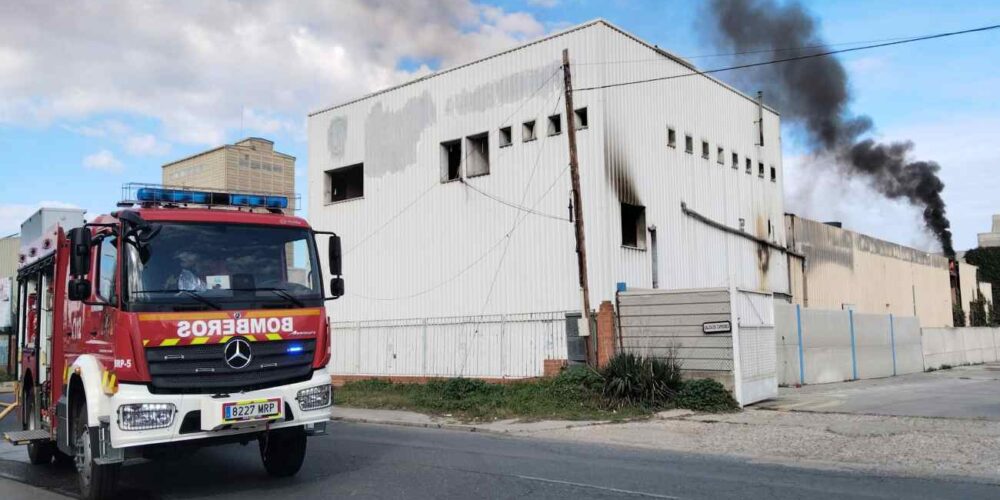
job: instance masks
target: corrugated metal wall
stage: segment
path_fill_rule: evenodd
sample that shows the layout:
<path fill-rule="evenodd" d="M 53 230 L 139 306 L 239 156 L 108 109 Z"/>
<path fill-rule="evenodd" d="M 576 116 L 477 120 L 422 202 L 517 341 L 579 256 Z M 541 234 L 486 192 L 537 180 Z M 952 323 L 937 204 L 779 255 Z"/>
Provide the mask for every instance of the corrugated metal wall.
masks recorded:
<path fill-rule="evenodd" d="M 946 258 L 800 217 L 790 215 L 786 219 L 789 235 L 789 247 L 805 255 L 805 289 L 806 305 L 811 308 L 833 309 L 852 308 L 859 312 L 905 316 L 917 315 L 924 326 L 948 326 L 952 325 L 950 282 Z"/>
<path fill-rule="evenodd" d="M 335 231 L 343 237 L 347 296 L 327 306 L 334 320 L 354 321 L 541 312 L 578 309 L 579 300 L 572 224 L 567 220 L 570 184 L 565 134 L 548 136 L 546 118 L 556 114 L 565 129 L 560 62 L 562 48 L 570 48 L 575 89 L 683 73 L 690 69 L 600 21 L 476 63 L 310 116 L 309 123 L 309 215 L 315 228 Z M 644 85 L 575 92 L 575 108 L 587 108 L 588 127 L 577 134 L 584 204 L 592 304 L 613 299 L 618 281 L 637 287 L 652 287 L 652 250 L 622 246 L 620 203 L 644 205 L 647 225 L 658 228 L 659 283 L 662 288 L 728 287 L 731 282 L 744 289 L 788 292 L 786 261 L 781 253 L 744 238 L 712 228 L 681 213 L 681 203 L 719 222 L 776 242 L 784 241 L 779 118 L 768 109 L 763 110 L 765 146 L 757 145 L 757 103 L 713 80 L 698 76 Z M 459 182 L 441 183 L 441 142 L 489 134 L 490 174 L 466 179 L 475 190 Z M 364 198 L 327 203 L 326 170 L 364 163 Z M 683 151 L 684 134 L 710 142 L 709 159 Z M 531 215 L 484 196 L 476 190 L 552 217 Z M 499 147 L 499 127 L 512 126 L 513 144 Z M 521 124 L 534 119 L 537 140 L 524 141 Z M 676 129 L 678 147 L 667 146 L 667 128 Z M 717 147 L 724 148 L 724 164 L 716 163 Z M 740 155 L 737 169 L 730 164 L 732 151 Z M 752 174 L 745 173 L 745 158 L 752 160 Z M 765 163 L 765 176 L 758 176 L 758 163 Z M 776 180 L 770 180 L 770 166 L 775 166 Z M 360 352 L 366 360 L 379 355 Z"/>
<path fill-rule="evenodd" d="M 543 372 L 543 359 L 566 359 L 566 312 L 545 313 L 378 321 L 338 322 L 332 325 L 332 356 L 331 369 L 337 374 L 366 375 L 515 378 L 542 376 Z"/>

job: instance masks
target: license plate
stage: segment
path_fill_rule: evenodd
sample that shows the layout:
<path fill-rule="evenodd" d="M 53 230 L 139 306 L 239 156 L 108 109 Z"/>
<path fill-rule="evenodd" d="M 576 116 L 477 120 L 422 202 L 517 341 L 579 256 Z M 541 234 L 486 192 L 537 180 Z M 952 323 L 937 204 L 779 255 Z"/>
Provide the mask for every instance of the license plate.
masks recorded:
<path fill-rule="evenodd" d="M 275 419 L 281 417 L 283 408 L 281 398 L 264 399 L 224 403 L 222 407 L 222 420 L 226 423 L 254 420 Z"/>

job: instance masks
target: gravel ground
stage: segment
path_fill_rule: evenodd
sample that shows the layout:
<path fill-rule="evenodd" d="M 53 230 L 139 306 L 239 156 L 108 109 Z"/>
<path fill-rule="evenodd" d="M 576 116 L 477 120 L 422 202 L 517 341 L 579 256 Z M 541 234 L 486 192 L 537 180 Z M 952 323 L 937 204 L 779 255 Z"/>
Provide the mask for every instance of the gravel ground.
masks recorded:
<path fill-rule="evenodd" d="M 1000 422 L 951 419 L 788 412 L 750 409 L 739 413 L 720 415 L 696 415 L 621 424 L 547 430 L 529 433 L 540 437 L 668 450 L 735 455 L 762 461 L 830 468 L 876 471 L 918 476 L 957 476 L 976 477 L 992 483 L 1000 483 Z"/>

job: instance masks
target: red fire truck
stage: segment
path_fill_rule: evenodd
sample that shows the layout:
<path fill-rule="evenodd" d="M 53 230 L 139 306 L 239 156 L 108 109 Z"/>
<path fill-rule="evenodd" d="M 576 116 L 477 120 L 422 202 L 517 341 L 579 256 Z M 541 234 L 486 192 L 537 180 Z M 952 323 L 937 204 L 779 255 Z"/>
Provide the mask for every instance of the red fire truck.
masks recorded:
<path fill-rule="evenodd" d="M 273 476 L 291 476 L 299 470 L 304 458 L 307 436 L 325 433 L 333 397 L 327 366 L 330 355 L 329 323 L 323 302 L 343 295 L 340 242 L 336 234 L 313 230 L 304 219 L 287 215 L 288 198 L 264 194 L 230 193 L 128 184 L 118 210 L 69 231 L 57 226 L 47 229 L 39 240 L 25 243 L 18 275 L 18 340 L 21 346 L 19 395 L 23 431 L 7 433 L 8 441 L 27 445 L 31 463 L 42 464 L 55 460 L 75 463 L 83 498 L 96 499 L 112 494 L 121 464 L 132 457 L 153 457 L 207 445 L 257 441 L 265 470 Z M 327 234 L 330 296 L 325 296 L 316 238 Z"/>

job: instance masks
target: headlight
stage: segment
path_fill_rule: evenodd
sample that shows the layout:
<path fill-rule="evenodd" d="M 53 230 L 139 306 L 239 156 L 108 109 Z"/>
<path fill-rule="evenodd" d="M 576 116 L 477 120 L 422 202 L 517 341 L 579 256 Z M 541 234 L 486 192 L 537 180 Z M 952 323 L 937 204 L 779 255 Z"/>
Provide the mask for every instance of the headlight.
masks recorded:
<path fill-rule="evenodd" d="M 147 430 L 168 427 L 172 424 L 176 411 L 175 405 L 171 403 L 143 403 L 141 404 L 129 404 L 123 405 L 118 408 L 118 419 L 119 427 L 123 430 Z"/>
<path fill-rule="evenodd" d="M 326 407 L 332 405 L 332 386 L 329 384 L 300 390 L 297 394 L 296 398 L 302 410 L 313 410 Z"/>

